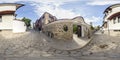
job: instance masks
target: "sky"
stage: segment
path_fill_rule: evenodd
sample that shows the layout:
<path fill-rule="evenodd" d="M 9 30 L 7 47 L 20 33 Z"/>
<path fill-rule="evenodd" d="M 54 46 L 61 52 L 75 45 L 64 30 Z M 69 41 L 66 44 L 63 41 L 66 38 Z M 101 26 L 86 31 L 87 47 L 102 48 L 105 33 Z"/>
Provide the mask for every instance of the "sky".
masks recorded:
<path fill-rule="evenodd" d="M 0 3 L 17 3 L 26 5 L 20 8 L 16 11 L 17 17 L 17 18 L 21 18 L 20 19 L 24 17 L 26 17 L 32 20 L 32 22 L 34 22 L 41 17 L 41 15 L 45 12 L 47 12 L 53 15 L 54 17 L 55 15 L 58 19 L 62 19 L 67 18 L 71 19 L 77 16 L 82 16 L 84 19 L 86 23 L 87 21 L 88 25 L 91 21 L 93 25 L 93 26 L 97 26 L 100 25 L 101 27 L 103 20 L 104 15 L 103 13 L 105 9 L 111 5 L 115 4 L 120 3 L 120 0 L 0 0 Z"/>

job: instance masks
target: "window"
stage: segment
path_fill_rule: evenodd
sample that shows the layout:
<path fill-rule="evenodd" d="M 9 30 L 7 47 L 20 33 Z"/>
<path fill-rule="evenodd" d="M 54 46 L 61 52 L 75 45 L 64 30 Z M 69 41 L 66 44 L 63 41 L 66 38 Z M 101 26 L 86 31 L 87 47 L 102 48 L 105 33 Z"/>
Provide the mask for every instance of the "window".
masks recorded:
<path fill-rule="evenodd" d="M 2 22 L 2 16 L 0 16 L 0 22 Z"/>
<path fill-rule="evenodd" d="M 113 24 L 115 24 L 116 20 L 115 22 L 116 18 L 113 18 Z"/>
<path fill-rule="evenodd" d="M 118 23 L 120 23 L 120 17 L 118 17 Z"/>
<path fill-rule="evenodd" d="M 112 9 L 110 8 L 109 10 L 111 14 L 112 10 Z"/>
<path fill-rule="evenodd" d="M 66 33 L 68 31 L 68 27 L 69 26 L 65 25 L 64 24 L 63 29 Z"/>

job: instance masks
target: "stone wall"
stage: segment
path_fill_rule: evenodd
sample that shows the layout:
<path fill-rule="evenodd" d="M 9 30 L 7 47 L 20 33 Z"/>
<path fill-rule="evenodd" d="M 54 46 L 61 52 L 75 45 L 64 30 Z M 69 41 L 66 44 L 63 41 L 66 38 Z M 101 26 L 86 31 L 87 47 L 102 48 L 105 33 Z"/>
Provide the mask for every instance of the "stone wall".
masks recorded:
<path fill-rule="evenodd" d="M 60 39 L 65 40 L 72 40 L 73 38 L 73 25 L 76 24 L 72 21 L 74 20 L 59 20 L 61 21 L 56 21 L 45 25 L 43 26 L 43 30 L 42 31 L 47 35 L 52 38 Z M 84 34 L 80 37 L 89 38 L 90 37 L 92 33 L 91 32 L 90 28 L 87 26 L 81 23 L 75 25 L 79 25 L 82 26 L 82 34 Z M 64 29 L 65 26 L 69 27 L 68 28 L 68 29 L 66 32 Z"/>
<path fill-rule="evenodd" d="M 89 25 L 86 23 L 85 22 L 83 18 L 84 17 L 78 16 L 72 19 L 58 19 L 54 16 L 53 16 L 50 14 L 46 12 L 40 17 L 39 21 L 40 19 L 41 22 L 39 23 L 43 26 L 41 28 L 43 33 L 44 33 L 48 36 L 52 38 L 66 40 L 72 40 L 73 38 L 73 33 L 74 35 L 73 30 L 73 26 L 74 24 L 78 26 L 79 24 L 81 26 L 81 30 L 78 30 L 82 33 L 78 33 L 82 35 L 79 37 L 82 37 L 89 38 L 87 37 L 91 35 L 90 25 Z"/>
<path fill-rule="evenodd" d="M 48 24 L 44 26 L 43 30 L 45 33 L 47 35 L 53 38 L 67 40 L 71 40 L 73 37 L 73 26 L 72 22 L 62 21 L 63 22 L 59 21 L 61 22 L 56 21 L 56 22 Z M 66 26 L 68 30 L 66 32 L 64 29 L 65 25 Z"/>

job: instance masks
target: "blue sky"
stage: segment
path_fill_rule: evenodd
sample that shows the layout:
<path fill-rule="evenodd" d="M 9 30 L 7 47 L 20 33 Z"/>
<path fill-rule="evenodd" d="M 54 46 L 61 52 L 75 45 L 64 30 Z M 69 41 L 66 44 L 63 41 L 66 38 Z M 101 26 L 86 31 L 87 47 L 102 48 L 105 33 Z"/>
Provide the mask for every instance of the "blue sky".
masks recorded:
<path fill-rule="evenodd" d="M 17 17 L 18 18 L 26 17 L 31 19 L 33 23 L 34 22 L 45 12 L 48 12 L 53 15 L 57 17 L 58 19 L 69 18 L 70 18 L 70 19 L 75 17 L 78 16 L 82 16 L 87 23 L 88 23 L 92 22 L 94 26 L 101 25 L 102 25 L 103 18 L 104 14 L 103 13 L 105 9 L 109 6 L 113 4 L 120 3 L 120 0 L 1 0 L 0 3 L 20 3 L 26 5 L 20 8 L 16 11 Z"/>

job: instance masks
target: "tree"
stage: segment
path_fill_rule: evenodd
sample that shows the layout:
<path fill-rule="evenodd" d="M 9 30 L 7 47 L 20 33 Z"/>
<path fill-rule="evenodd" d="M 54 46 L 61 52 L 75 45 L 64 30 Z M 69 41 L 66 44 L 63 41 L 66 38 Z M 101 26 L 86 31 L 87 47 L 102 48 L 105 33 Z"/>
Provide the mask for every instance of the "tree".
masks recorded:
<path fill-rule="evenodd" d="M 91 30 L 94 30 L 95 28 L 94 29 L 93 24 L 94 23 L 90 22 L 90 26 Z"/>
<path fill-rule="evenodd" d="M 100 28 L 99 24 L 97 27 L 97 30 L 101 29 Z"/>
<path fill-rule="evenodd" d="M 90 26 L 91 30 L 94 30 L 94 28 L 91 24 L 91 28 Z"/>
<path fill-rule="evenodd" d="M 30 27 L 31 26 L 30 22 L 31 24 L 31 19 L 25 17 L 21 20 L 24 21 L 27 27 Z"/>

